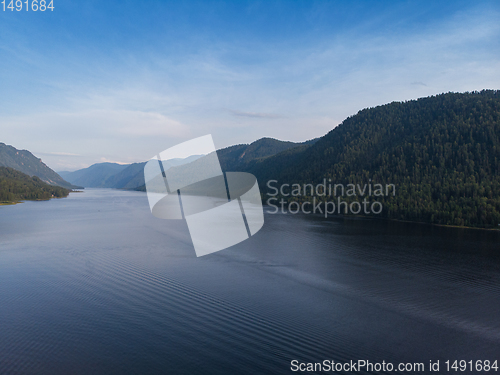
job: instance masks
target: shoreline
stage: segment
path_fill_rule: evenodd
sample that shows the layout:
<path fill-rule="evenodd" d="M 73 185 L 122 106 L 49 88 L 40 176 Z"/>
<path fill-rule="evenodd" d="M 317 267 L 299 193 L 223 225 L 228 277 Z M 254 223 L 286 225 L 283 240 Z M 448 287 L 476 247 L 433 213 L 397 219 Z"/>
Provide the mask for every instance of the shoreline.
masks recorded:
<path fill-rule="evenodd" d="M 15 205 L 27 202 L 36 202 L 49 201 L 55 199 L 64 199 L 69 197 L 69 193 L 67 196 L 61 197 L 53 197 L 46 199 L 23 199 L 18 201 L 6 202 L 0 202 L 0 206 L 4 206 Z"/>
<path fill-rule="evenodd" d="M 442 227 L 454 228 L 463 229 L 472 229 L 481 230 L 496 231 L 500 231 L 500 226 L 497 228 L 477 227 L 461 226 L 444 224 L 440 224 L 423 222 L 404 220 L 398 219 L 382 218 L 380 219 L 399 222 L 417 224 L 422 224 L 435 226 Z"/>
<path fill-rule="evenodd" d="M 432 223 L 426 222 L 405 220 L 389 218 L 363 215 L 349 215 L 333 214 L 328 217 L 337 218 L 347 220 L 364 219 L 373 220 L 381 220 L 397 222 L 413 224 L 426 225 L 440 227 L 444 227 L 460 229 L 470 229 L 479 230 L 496 231 L 500 231 L 500 225 L 498 228 L 476 227 L 462 226 L 443 224 Z M 315 213 L 308 214 L 301 212 L 297 213 L 304 215 L 322 216 L 324 219 L 324 215 L 318 213 L 314 214 Z M 272 207 L 267 205 L 263 203 L 263 207 Z M 291 215 L 298 215 L 296 213 Z"/>

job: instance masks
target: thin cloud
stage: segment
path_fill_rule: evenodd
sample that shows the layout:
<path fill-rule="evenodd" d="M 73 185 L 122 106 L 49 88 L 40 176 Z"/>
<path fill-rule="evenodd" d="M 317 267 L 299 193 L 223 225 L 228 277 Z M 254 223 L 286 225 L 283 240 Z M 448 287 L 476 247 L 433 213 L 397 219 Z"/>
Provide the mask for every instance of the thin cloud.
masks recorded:
<path fill-rule="evenodd" d="M 283 118 L 286 116 L 270 113 L 249 112 L 248 112 L 233 110 L 229 110 L 229 111 L 233 116 L 246 117 L 253 118 L 274 119 Z"/>
<path fill-rule="evenodd" d="M 79 154 L 63 152 L 38 152 L 37 154 L 41 155 L 58 156 L 82 156 Z"/>

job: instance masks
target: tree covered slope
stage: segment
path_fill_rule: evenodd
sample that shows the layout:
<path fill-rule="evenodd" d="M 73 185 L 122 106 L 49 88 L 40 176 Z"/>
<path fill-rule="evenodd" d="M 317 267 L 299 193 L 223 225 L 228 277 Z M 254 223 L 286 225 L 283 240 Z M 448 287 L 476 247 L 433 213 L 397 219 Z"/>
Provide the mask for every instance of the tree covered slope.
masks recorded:
<path fill-rule="evenodd" d="M 281 183 L 321 183 L 325 177 L 335 183 L 354 184 L 375 183 L 396 185 L 396 196 L 383 197 L 383 217 L 441 224 L 487 227 L 497 227 L 500 221 L 500 91 L 485 90 L 480 92 L 464 93 L 450 93 L 404 102 L 396 102 L 373 108 L 365 109 L 350 117 L 311 146 L 304 149 L 288 150 L 260 161 L 245 169 L 258 177 L 262 192 L 266 193 L 267 180 L 277 180 Z"/>
<path fill-rule="evenodd" d="M 55 197 L 65 197 L 69 195 L 70 190 L 57 186 L 53 186 L 45 183 L 39 178 L 35 176 L 31 177 L 23 173 L 10 168 L 0 167 L 0 203 L 15 202 L 22 200 L 43 200 Z"/>
<path fill-rule="evenodd" d="M 312 140 L 300 143 L 296 143 L 288 141 L 283 141 L 271 138 L 262 138 L 250 144 L 243 144 L 231 146 L 226 148 L 217 150 L 217 155 L 221 164 L 221 168 L 225 171 L 237 171 L 251 168 L 255 164 L 269 157 L 290 149 L 295 149 L 298 147 L 307 147 L 315 143 L 318 139 L 312 139 Z"/>

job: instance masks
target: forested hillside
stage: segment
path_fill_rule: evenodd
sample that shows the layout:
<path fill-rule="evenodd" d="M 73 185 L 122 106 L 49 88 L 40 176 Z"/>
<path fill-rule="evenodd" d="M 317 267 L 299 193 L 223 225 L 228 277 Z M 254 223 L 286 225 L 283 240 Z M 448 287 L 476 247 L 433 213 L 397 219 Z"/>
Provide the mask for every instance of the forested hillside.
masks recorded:
<path fill-rule="evenodd" d="M 30 176 L 36 176 L 48 184 L 60 186 L 71 189 L 74 188 L 78 188 L 78 186 L 71 185 L 55 172 L 42 162 L 42 160 L 36 157 L 30 152 L 26 150 L 19 150 L 11 146 L 0 142 L 0 166 L 12 168 Z"/>
<path fill-rule="evenodd" d="M 251 168 L 252 166 L 268 157 L 272 156 L 287 150 L 301 148 L 299 149 L 304 149 L 313 144 L 318 140 L 314 139 L 301 143 L 297 143 L 286 141 L 282 141 L 271 138 L 262 138 L 250 144 L 243 144 L 231 146 L 226 148 L 217 150 L 217 155 L 221 164 L 221 168 L 225 171 L 237 171 Z"/>
<path fill-rule="evenodd" d="M 243 169 L 257 175 L 265 199 L 267 180 L 277 180 L 281 183 L 321 183 L 324 178 L 331 179 L 332 183 L 355 184 L 375 183 L 396 185 L 396 196 L 379 198 L 384 207 L 381 217 L 443 224 L 485 227 L 497 227 L 500 221 L 500 91 L 486 90 L 481 92 L 463 93 L 450 93 L 404 102 L 396 102 L 373 108 L 365 109 L 350 117 L 311 146 L 304 149 L 292 149 L 262 160 Z"/>
<path fill-rule="evenodd" d="M 10 168 L 0 167 L 0 203 L 5 203 L 16 202 L 22 200 L 43 200 L 55 197 L 65 197 L 69 195 L 70 190 L 61 187 L 49 185 L 45 183 L 39 178 L 35 176 L 31 177 L 23 173 Z"/>

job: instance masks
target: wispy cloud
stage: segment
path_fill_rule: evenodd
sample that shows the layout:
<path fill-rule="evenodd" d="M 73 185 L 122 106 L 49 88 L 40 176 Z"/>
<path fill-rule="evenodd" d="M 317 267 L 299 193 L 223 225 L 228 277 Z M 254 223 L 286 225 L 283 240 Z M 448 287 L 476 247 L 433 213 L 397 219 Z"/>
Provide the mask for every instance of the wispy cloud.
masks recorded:
<path fill-rule="evenodd" d="M 273 119 L 284 118 L 285 116 L 277 114 L 269 113 L 249 112 L 240 111 L 236 110 L 228 110 L 232 115 L 242 117 L 256 118 L 269 119 Z"/>
<path fill-rule="evenodd" d="M 63 152 L 39 152 L 36 154 L 41 155 L 59 156 L 72 156 L 74 157 L 78 156 L 82 156 L 79 154 Z"/>

